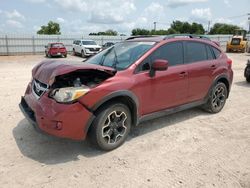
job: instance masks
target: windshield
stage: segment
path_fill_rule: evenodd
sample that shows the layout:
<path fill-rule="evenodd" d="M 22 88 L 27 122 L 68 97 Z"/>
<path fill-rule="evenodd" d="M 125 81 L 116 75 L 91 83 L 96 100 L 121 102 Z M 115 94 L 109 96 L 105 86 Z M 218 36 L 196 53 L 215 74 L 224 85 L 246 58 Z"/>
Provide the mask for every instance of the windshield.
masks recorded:
<path fill-rule="evenodd" d="M 82 41 L 82 44 L 85 45 L 96 45 L 96 42 L 94 41 Z"/>
<path fill-rule="evenodd" d="M 122 43 L 118 43 L 111 47 L 101 52 L 88 60 L 87 61 L 88 63 L 101 65 L 105 66 L 112 67 L 118 70 L 123 70 L 130 66 L 132 64 L 137 60 L 150 49 L 152 48 L 155 43 L 156 42 L 120 42 Z"/>

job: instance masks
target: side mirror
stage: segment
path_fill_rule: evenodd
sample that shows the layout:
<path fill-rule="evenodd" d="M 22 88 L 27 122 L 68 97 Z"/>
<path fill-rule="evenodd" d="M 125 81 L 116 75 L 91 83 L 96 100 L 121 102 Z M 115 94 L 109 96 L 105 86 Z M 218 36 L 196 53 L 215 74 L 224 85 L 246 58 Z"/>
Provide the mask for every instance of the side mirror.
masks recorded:
<path fill-rule="evenodd" d="M 45 44 L 45 48 L 48 48 L 47 44 L 46 46 Z"/>
<path fill-rule="evenodd" d="M 168 61 L 166 60 L 160 59 L 156 59 L 152 64 L 149 74 L 150 74 L 150 77 L 154 77 L 155 76 L 155 72 L 158 71 L 164 71 L 168 69 Z"/>

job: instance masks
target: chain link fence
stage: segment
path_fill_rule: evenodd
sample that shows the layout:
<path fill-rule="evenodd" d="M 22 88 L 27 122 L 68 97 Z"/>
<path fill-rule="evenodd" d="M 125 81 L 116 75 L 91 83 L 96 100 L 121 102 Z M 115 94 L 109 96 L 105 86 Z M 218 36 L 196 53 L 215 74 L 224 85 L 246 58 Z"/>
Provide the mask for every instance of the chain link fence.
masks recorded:
<path fill-rule="evenodd" d="M 97 44 L 102 45 L 107 42 L 117 42 L 125 40 L 129 36 L 92 36 L 70 35 L 32 35 L 26 34 L 28 35 L 10 34 L 0 34 L 0 55 L 14 55 L 37 54 L 43 54 L 45 49 L 44 46 L 51 42 L 63 42 L 66 47 L 69 53 L 70 52 L 72 51 L 72 46 L 73 40 L 78 39 L 90 39 L 96 41 Z M 208 35 L 208 37 L 215 41 L 218 41 L 223 49 L 225 49 L 227 41 L 229 41 L 232 37 L 232 35 Z M 248 34 L 248 40 L 250 40 L 250 36 Z"/>

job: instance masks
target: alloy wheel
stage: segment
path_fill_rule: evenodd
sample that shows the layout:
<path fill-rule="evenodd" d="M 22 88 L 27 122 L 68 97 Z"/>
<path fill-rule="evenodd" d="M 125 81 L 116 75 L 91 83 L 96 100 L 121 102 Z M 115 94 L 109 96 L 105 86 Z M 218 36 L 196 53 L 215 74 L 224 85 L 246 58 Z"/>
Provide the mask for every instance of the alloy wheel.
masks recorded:
<path fill-rule="evenodd" d="M 125 134 L 127 130 L 126 124 L 127 116 L 125 112 L 121 111 L 112 111 L 107 117 L 107 118 L 104 123 L 104 125 L 102 128 L 102 136 L 106 143 L 110 144 L 114 144 L 118 142 Z"/>

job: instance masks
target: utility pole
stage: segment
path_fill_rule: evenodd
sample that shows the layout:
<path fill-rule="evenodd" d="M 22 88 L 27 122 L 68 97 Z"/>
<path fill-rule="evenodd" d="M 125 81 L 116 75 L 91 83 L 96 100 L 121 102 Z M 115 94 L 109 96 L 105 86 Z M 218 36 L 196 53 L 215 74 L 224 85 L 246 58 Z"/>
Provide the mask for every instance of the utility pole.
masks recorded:
<path fill-rule="evenodd" d="M 156 31 L 156 23 L 158 22 L 153 22 L 154 26 L 154 31 Z"/>
<path fill-rule="evenodd" d="M 249 27 L 248 32 L 250 35 L 250 13 L 248 13 L 248 21 Z"/>
<path fill-rule="evenodd" d="M 207 34 L 209 34 L 210 30 L 210 26 L 211 22 L 209 19 L 208 23 Z"/>

